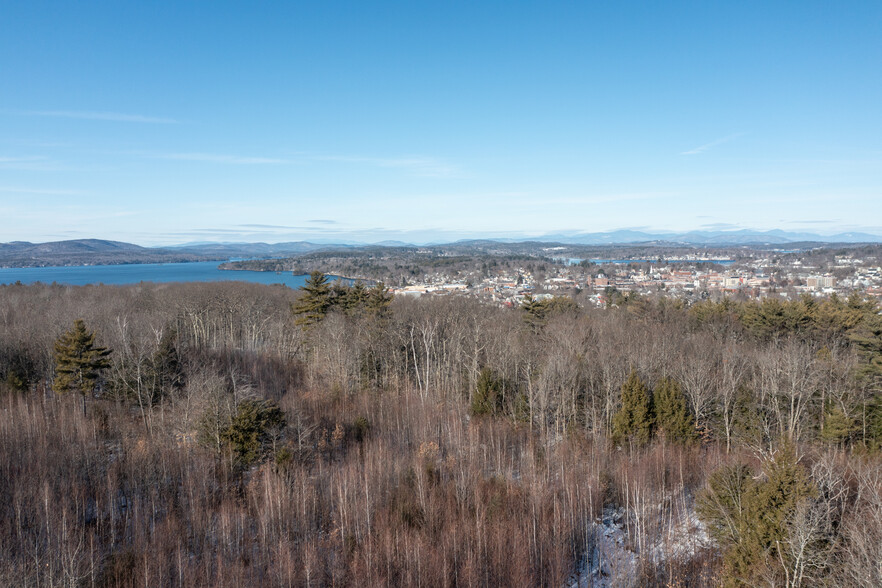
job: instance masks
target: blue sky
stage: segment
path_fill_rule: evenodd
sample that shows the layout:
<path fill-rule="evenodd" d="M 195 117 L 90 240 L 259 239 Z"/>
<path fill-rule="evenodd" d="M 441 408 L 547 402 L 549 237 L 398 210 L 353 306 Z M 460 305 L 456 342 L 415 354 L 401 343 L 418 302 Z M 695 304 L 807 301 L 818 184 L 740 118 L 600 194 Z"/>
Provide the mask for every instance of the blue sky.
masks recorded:
<path fill-rule="evenodd" d="M 882 6 L 881 2 L 408 2 L 0 2 L 0 241 L 108 238 L 150 245 L 195 241 L 424 240 L 635 228 L 670 230 L 747 227 L 831 233 L 857 229 L 882 234 Z"/>

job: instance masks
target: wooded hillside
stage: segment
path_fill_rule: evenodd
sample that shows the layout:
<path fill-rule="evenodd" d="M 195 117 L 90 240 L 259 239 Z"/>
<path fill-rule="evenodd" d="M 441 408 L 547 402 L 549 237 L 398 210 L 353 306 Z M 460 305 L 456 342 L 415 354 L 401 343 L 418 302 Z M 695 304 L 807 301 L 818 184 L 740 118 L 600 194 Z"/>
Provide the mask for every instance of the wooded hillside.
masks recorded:
<path fill-rule="evenodd" d="M 566 299 L 530 302 L 522 309 L 502 309 L 465 298 L 392 299 L 381 289 L 328 285 L 314 275 L 306 291 L 244 283 L 107 286 L 0 285 L 0 584 L 110 586 L 293 586 L 354 585 L 490 586 L 649 585 L 882 585 L 882 317 L 877 303 L 868 299 L 682 303 L 629 296 L 607 309 L 583 309 Z M 80 364 L 97 377 L 72 379 Z"/>

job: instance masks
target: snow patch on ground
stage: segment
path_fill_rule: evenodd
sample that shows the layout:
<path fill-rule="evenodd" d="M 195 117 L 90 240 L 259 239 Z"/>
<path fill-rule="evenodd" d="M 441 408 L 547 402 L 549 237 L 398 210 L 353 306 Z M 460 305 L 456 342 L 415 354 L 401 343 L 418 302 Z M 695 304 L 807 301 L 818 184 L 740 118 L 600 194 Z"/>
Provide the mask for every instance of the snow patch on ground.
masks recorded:
<path fill-rule="evenodd" d="M 653 537 L 643 537 L 644 550 L 641 554 L 635 537 L 629 535 L 625 508 L 606 507 L 600 519 L 592 522 L 593 540 L 581 569 L 567 582 L 567 588 L 616 588 L 638 586 L 641 557 L 655 566 L 671 559 L 688 560 L 702 550 L 711 547 L 711 541 L 703 525 L 691 509 L 665 522 L 659 519 L 655 521 Z M 663 512 L 659 512 L 659 517 L 664 518 Z M 660 504 L 657 511 L 662 511 Z"/>

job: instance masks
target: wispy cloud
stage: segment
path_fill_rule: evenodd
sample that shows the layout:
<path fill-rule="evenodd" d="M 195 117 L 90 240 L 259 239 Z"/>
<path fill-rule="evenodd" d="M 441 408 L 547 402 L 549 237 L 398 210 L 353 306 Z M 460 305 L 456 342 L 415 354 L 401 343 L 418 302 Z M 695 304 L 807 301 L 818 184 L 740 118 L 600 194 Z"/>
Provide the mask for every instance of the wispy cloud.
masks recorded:
<path fill-rule="evenodd" d="M 313 220 L 308 220 L 305 222 L 327 225 L 335 224 L 339 224 L 338 221 L 326 219 L 311 219 Z"/>
<path fill-rule="evenodd" d="M 0 156 L 0 164 L 7 164 L 28 163 L 37 161 L 41 161 L 46 159 L 45 157 L 37 156 L 26 156 L 22 157 L 8 156 Z"/>
<path fill-rule="evenodd" d="M 0 186 L 0 193 L 24 194 L 33 195 L 82 195 L 83 191 L 71 190 L 43 189 L 22 187 L 6 186 Z"/>
<path fill-rule="evenodd" d="M 150 157 L 161 159 L 202 162 L 211 163 L 237 165 L 254 165 L 281 164 L 292 163 L 288 160 L 277 158 L 246 156 L 223 154 L 199 153 L 169 153 L 165 154 L 150 155 Z"/>
<path fill-rule="evenodd" d="M 58 168 L 58 164 L 51 161 L 47 158 L 42 156 L 0 156 L 0 169 L 30 171 L 53 171 Z"/>
<path fill-rule="evenodd" d="M 88 168 L 63 162 L 44 156 L 0 156 L 0 170 L 11 170 L 45 172 L 74 171 L 87 171 Z"/>
<path fill-rule="evenodd" d="M 710 230 L 737 230 L 743 228 L 737 224 L 722 222 L 718 222 L 714 223 L 705 224 L 701 225 L 700 228 Z"/>
<path fill-rule="evenodd" d="M 703 145 L 687 151 L 681 152 L 680 155 L 697 155 L 703 153 L 712 148 L 736 139 L 746 134 L 747 133 L 740 132 L 723 137 L 715 140 Z"/>
<path fill-rule="evenodd" d="M 283 225 L 263 224 L 240 224 L 235 226 L 244 228 L 267 229 L 294 229 L 300 227 L 287 226 Z"/>
<path fill-rule="evenodd" d="M 168 232 L 164 234 L 175 236 L 191 236 L 198 235 L 202 236 L 209 235 L 240 235 L 245 234 L 240 230 L 217 228 L 195 228 L 187 231 L 178 231 Z"/>
<path fill-rule="evenodd" d="M 404 170 L 416 176 L 443 178 L 463 177 L 461 171 L 455 166 L 439 158 L 418 156 L 406 157 L 373 157 L 363 156 L 299 154 L 290 158 L 199 152 L 149 153 L 137 153 L 147 158 L 235 165 L 263 165 L 304 164 L 320 162 L 335 162 L 365 165 L 384 168 L 392 168 Z"/>
<path fill-rule="evenodd" d="M 54 117 L 87 120 L 156 124 L 176 124 L 181 121 L 172 118 L 113 112 L 79 111 L 52 110 L 48 111 L 15 111 L 10 113 L 23 116 Z"/>
<path fill-rule="evenodd" d="M 668 198 L 676 194 L 668 192 L 629 192 L 627 193 L 621 193 L 599 194 L 580 196 L 569 196 L 545 198 L 526 201 L 515 204 L 525 208 L 541 208 L 550 205 L 554 205 L 561 206 L 566 205 L 570 206 L 603 204 L 608 203 L 617 203 L 627 201 L 650 200 Z"/>
<path fill-rule="evenodd" d="M 277 233 L 281 231 L 297 231 L 310 232 L 333 231 L 339 231 L 339 228 L 326 225 L 316 226 L 304 225 L 306 226 L 265 224 L 253 223 L 243 224 L 232 225 L 240 229 L 249 229 L 253 233 Z M 332 224 L 339 224 L 332 220 Z M 205 229 L 209 231 L 214 229 Z M 313 221 L 305 221 L 308 223 Z"/>
<path fill-rule="evenodd" d="M 840 219 L 836 219 L 830 220 L 831 219 L 819 220 L 794 220 L 780 219 L 779 222 L 788 224 L 797 225 L 811 224 L 814 225 L 830 225 L 840 223 L 841 221 Z"/>
<path fill-rule="evenodd" d="M 59 148 L 68 148 L 76 146 L 72 142 L 52 141 L 20 140 L 7 139 L 2 142 L 18 147 L 35 148 L 48 148 L 52 149 Z"/>
<path fill-rule="evenodd" d="M 415 175 L 423 177 L 448 178 L 463 177 L 462 171 L 455 166 L 439 158 L 422 156 L 386 157 L 340 156 L 317 156 L 313 158 L 320 161 L 332 161 L 370 165 L 378 167 L 403 169 L 409 171 Z"/>

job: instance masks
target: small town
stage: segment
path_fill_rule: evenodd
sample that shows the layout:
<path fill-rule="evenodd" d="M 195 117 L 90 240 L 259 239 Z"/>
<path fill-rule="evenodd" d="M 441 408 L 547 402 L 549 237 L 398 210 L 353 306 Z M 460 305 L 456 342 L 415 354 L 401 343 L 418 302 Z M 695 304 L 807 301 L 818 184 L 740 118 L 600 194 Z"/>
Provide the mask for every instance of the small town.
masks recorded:
<path fill-rule="evenodd" d="M 844 255 L 835 257 L 832 263 L 812 264 L 796 258 L 785 264 L 765 256 L 744 260 L 719 259 L 715 260 L 691 259 L 687 257 L 650 262 L 643 260 L 620 260 L 595 263 L 577 259 L 563 260 L 564 264 L 553 264 L 545 274 L 532 272 L 526 267 L 519 267 L 515 271 L 503 270 L 491 277 L 474 272 L 451 275 L 439 272 L 425 276 L 425 280 L 391 289 L 394 294 L 410 296 L 431 295 L 468 295 L 506 306 L 519 305 L 529 297 L 538 300 L 564 295 L 583 296 L 595 306 L 609 305 L 611 293 L 667 296 L 687 300 L 696 300 L 729 296 L 745 299 L 758 299 L 770 296 L 791 299 L 806 294 L 817 297 L 836 295 L 846 297 L 855 291 L 878 297 L 882 296 L 882 262 L 876 254 L 862 257 Z"/>

